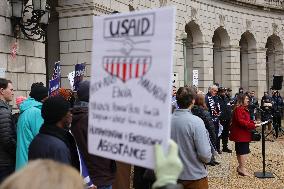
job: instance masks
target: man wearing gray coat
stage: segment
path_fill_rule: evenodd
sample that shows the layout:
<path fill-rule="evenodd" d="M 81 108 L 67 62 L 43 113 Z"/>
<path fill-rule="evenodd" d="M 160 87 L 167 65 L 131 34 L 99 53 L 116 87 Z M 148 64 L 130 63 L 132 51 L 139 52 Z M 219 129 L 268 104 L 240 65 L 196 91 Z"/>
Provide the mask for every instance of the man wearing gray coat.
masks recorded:
<path fill-rule="evenodd" d="M 202 189 L 208 189 L 208 181 L 207 177 L 208 173 L 205 164 L 209 162 L 212 156 L 208 133 L 207 132 L 204 123 L 200 118 L 196 116 L 191 113 L 190 108 L 194 103 L 196 95 L 195 91 L 191 88 L 187 87 L 181 87 L 177 92 L 177 102 L 179 109 L 175 110 L 172 116 L 171 125 L 171 138 L 178 144 L 179 148 L 179 156 L 184 166 L 182 173 L 180 174 L 178 182 L 182 184 L 185 189 L 189 188 Z"/>

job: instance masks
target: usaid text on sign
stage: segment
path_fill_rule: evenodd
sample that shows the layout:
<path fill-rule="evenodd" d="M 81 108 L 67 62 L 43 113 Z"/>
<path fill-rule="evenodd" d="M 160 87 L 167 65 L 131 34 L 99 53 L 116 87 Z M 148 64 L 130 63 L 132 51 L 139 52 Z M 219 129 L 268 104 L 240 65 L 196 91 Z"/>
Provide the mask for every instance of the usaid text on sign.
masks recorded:
<path fill-rule="evenodd" d="M 140 14 L 142 15 L 137 15 L 130 18 L 129 17 L 121 16 L 116 17 L 118 18 L 105 19 L 104 26 L 104 37 L 107 38 L 111 38 L 129 36 L 149 36 L 154 34 L 155 16 L 154 14 Z"/>

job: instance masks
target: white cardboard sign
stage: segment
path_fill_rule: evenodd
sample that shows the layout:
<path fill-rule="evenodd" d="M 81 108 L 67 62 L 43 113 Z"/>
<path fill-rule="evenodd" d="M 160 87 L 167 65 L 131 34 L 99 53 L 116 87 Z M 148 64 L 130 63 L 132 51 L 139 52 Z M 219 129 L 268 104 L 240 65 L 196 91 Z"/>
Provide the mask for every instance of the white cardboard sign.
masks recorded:
<path fill-rule="evenodd" d="M 171 91 L 172 85 L 172 68 L 175 24 L 175 9 L 171 7 L 166 8 L 138 11 L 122 14 L 116 14 L 105 16 L 94 17 L 93 42 L 89 114 L 88 147 L 90 153 L 104 157 L 129 163 L 149 168 L 154 168 L 154 144 L 159 143 L 166 149 L 170 134 Z"/>
<path fill-rule="evenodd" d="M 194 86 L 198 86 L 198 70 L 193 70 L 193 84 Z"/>

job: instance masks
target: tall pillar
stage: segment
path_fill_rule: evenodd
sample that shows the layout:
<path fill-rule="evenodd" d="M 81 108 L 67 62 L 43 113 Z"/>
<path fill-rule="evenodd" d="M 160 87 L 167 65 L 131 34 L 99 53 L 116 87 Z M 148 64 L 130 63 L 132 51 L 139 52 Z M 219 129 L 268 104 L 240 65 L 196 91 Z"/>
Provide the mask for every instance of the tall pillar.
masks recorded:
<path fill-rule="evenodd" d="M 275 75 L 277 75 L 284 76 L 283 69 L 284 71 L 284 51 L 282 50 L 277 50 L 275 53 Z M 283 97 L 284 95 L 284 81 L 282 84 L 282 89 L 280 91 L 281 96 Z"/>
<path fill-rule="evenodd" d="M 200 43 L 198 44 L 194 44 L 193 47 L 193 69 L 197 69 L 199 73 L 199 83 L 198 88 L 206 93 L 207 93 L 209 85 L 211 85 L 213 82 L 213 44 L 211 43 Z"/>
<path fill-rule="evenodd" d="M 240 71 L 241 73 L 240 66 L 240 47 L 238 46 L 231 46 L 223 48 L 223 81 L 222 85 L 225 87 L 231 88 L 232 90 L 232 94 L 234 94 L 238 92 L 238 88 L 240 87 Z"/>
<path fill-rule="evenodd" d="M 62 87 L 70 88 L 70 85 L 67 76 L 68 73 L 74 71 L 74 64 L 86 62 L 86 78 L 90 77 L 91 67 L 92 36 L 93 28 L 93 15 L 109 14 L 113 11 L 109 8 L 105 7 L 106 6 L 96 4 L 93 0 L 85 0 L 84 2 L 78 3 L 78 1 L 59 0 L 57 10 L 59 14 L 59 32 L 60 50 L 61 72 L 62 77 L 61 78 Z"/>
<path fill-rule="evenodd" d="M 250 50 L 249 53 L 250 64 L 249 65 L 249 71 L 250 81 L 249 85 L 250 90 L 252 90 L 256 91 L 257 96 L 259 100 L 260 100 L 263 95 L 265 91 L 267 91 L 266 72 L 266 49 L 264 48 L 257 48 L 259 49 Z"/>

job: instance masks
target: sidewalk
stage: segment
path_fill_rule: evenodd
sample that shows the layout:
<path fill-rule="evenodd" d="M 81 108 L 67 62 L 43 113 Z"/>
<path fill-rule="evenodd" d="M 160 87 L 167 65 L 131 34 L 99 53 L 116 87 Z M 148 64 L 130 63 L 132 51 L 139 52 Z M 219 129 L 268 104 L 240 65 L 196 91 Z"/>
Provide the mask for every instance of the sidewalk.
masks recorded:
<path fill-rule="evenodd" d="M 221 154 L 221 159 L 217 159 L 221 164 L 213 167 L 209 167 L 209 188 L 212 189 L 284 189 L 284 135 L 273 142 L 269 141 L 266 141 L 266 171 L 274 173 L 275 178 L 269 179 L 259 179 L 253 176 L 251 177 L 243 177 L 238 175 L 236 171 L 237 163 L 235 152 L 231 154 L 225 153 Z M 261 141 L 259 142 L 254 142 L 250 144 L 250 148 L 251 152 L 248 157 L 247 166 L 249 172 L 250 172 L 252 176 L 254 172 L 258 171 L 262 171 Z M 230 146 L 234 152 L 234 143 L 230 142 Z"/>

